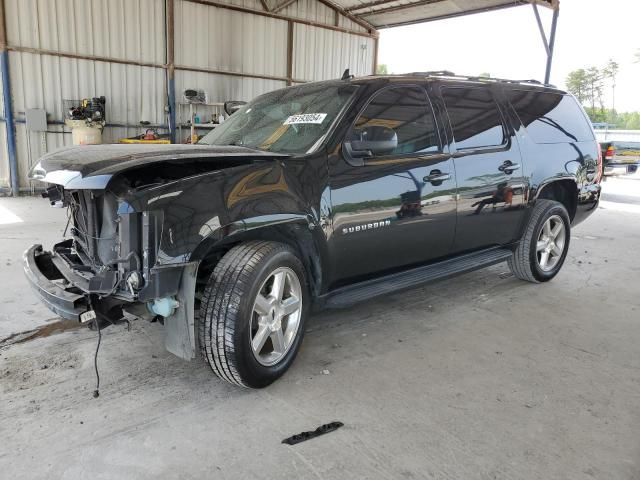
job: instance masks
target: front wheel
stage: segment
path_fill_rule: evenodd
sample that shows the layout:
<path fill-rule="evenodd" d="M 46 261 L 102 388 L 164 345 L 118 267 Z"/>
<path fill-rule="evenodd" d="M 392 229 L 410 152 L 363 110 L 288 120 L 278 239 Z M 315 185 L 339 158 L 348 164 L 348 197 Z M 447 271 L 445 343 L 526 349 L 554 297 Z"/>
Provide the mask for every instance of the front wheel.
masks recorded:
<path fill-rule="evenodd" d="M 304 267 L 291 247 L 281 243 L 262 241 L 252 241 L 233 247 L 217 264 L 204 292 L 199 317 L 199 340 L 202 353 L 212 369 L 220 378 L 237 385 L 254 388 L 264 388 L 285 373 L 292 363 L 300 347 L 304 331 L 304 322 L 308 309 L 307 286 Z"/>
<path fill-rule="evenodd" d="M 559 272 L 565 260 L 568 251 L 570 240 L 570 219 L 566 209 L 561 203 L 551 200 L 541 199 L 536 201 L 527 229 L 512 257 L 508 261 L 509 266 L 514 275 L 520 279 L 536 283 L 549 281 Z"/>

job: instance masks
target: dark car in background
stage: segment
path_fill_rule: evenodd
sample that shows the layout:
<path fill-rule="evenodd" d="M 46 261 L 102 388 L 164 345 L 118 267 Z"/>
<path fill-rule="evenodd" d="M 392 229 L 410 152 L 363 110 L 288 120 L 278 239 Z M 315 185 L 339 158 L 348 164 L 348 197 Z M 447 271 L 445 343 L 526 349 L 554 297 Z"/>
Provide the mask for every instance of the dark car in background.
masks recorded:
<path fill-rule="evenodd" d="M 626 141 L 610 141 L 608 142 L 600 142 L 601 149 L 604 163 L 604 169 L 603 174 L 607 176 L 620 175 L 628 175 L 636 173 L 640 164 L 640 142 Z"/>
<path fill-rule="evenodd" d="M 338 308 L 506 261 L 517 278 L 536 283 L 550 281 L 560 271 L 568 251 L 572 227 L 594 212 L 600 200 L 601 152 L 585 113 L 571 94 L 536 82 L 461 77 L 448 73 L 417 73 L 405 75 L 342 79 L 301 85 L 267 93 L 243 106 L 196 145 L 75 147 L 45 155 L 34 169 L 31 177 L 52 184 L 47 190 L 50 203 L 69 208 L 69 237 L 46 251 L 38 244 L 25 251 L 24 268 L 28 279 L 44 303 L 63 317 L 95 323 L 97 328 L 120 321 L 124 311 L 163 320 L 167 350 L 190 360 L 201 354 L 220 378 L 241 386 L 265 387 L 287 371 L 299 350 L 311 308 Z M 557 314 L 542 302 L 540 315 Z"/>

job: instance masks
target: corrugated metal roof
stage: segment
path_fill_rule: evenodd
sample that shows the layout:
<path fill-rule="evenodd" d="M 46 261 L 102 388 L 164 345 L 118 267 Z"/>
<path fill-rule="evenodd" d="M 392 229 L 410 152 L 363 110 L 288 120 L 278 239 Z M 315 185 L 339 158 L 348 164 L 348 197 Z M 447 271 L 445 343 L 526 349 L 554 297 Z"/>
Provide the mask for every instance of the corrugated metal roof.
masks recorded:
<path fill-rule="evenodd" d="M 334 0 L 336 4 L 349 13 L 369 23 L 376 28 L 383 28 L 423 22 L 488 11 L 531 3 L 531 0 Z M 551 7 L 558 4 L 558 0 L 534 0 L 540 4 Z"/>

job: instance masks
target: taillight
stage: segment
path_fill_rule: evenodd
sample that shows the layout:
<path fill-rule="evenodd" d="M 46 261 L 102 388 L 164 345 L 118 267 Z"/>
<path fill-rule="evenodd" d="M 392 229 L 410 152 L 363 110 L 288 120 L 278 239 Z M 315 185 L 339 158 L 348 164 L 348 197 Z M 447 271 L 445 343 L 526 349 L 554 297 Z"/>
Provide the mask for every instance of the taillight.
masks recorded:
<path fill-rule="evenodd" d="M 605 155 L 605 159 L 607 160 L 611 160 L 614 158 L 615 154 L 615 149 L 614 147 L 610 145 L 607 149 Z"/>
<path fill-rule="evenodd" d="M 598 152 L 597 169 L 597 173 L 595 181 L 595 183 L 600 183 L 601 180 L 603 176 L 603 168 L 604 170 L 602 151 L 599 147 L 597 150 Z M 608 147 L 611 148 L 613 147 Z"/>

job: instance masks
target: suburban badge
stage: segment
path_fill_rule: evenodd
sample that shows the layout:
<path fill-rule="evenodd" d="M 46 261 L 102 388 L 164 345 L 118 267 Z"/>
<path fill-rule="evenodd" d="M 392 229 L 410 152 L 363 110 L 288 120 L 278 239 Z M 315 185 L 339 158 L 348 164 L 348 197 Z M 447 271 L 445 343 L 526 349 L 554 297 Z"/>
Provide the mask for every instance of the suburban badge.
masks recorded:
<path fill-rule="evenodd" d="M 342 228 L 342 233 L 346 235 L 347 234 L 355 233 L 357 232 L 364 231 L 390 226 L 391 222 L 390 220 L 383 220 L 385 221 L 374 222 L 348 227 Z"/>

